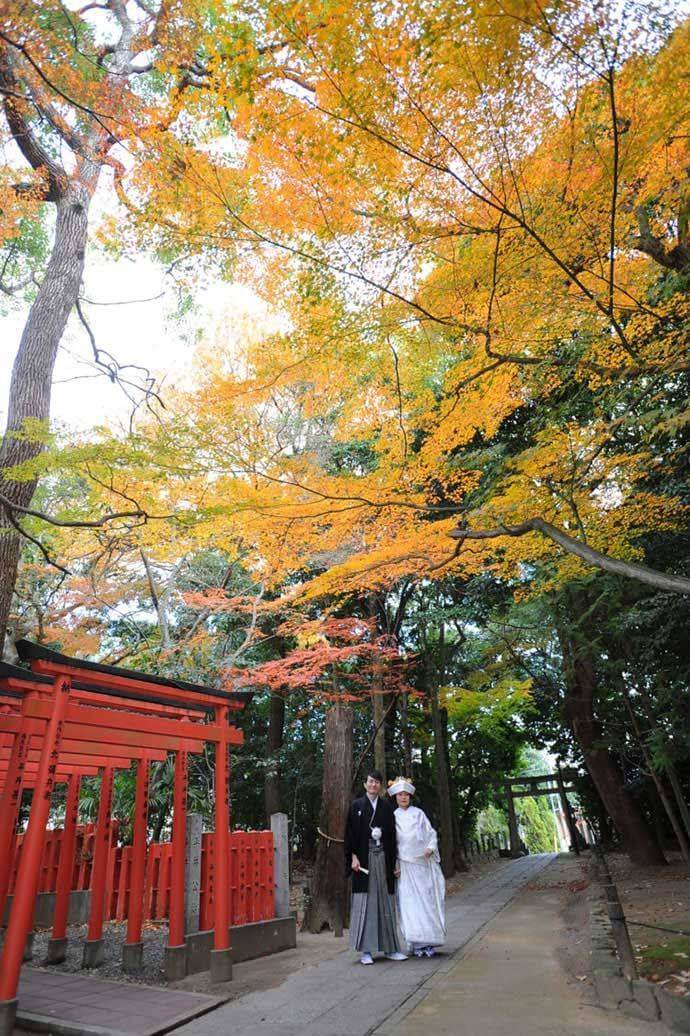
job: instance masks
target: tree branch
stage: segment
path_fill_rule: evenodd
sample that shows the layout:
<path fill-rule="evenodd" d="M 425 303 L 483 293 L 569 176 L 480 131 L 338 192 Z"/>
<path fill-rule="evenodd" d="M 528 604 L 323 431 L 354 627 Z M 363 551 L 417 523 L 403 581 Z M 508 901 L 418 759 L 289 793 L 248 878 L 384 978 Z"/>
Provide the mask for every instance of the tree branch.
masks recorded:
<path fill-rule="evenodd" d="M 65 180 L 65 172 L 61 167 L 44 148 L 33 132 L 18 100 L 18 84 L 7 48 L 3 46 L 0 50 L 0 94 L 3 94 L 3 107 L 10 131 L 14 140 L 28 164 L 37 171 L 44 171 L 48 178 L 48 195 L 46 200 L 55 200 L 59 195 L 61 182 Z"/>
<path fill-rule="evenodd" d="M 609 556 L 572 537 L 550 523 L 538 517 L 534 517 L 514 526 L 502 526 L 485 530 L 470 530 L 461 527 L 451 532 L 450 536 L 457 541 L 460 550 L 465 540 L 483 540 L 500 538 L 504 536 L 519 537 L 534 532 L 539 532 L 552 540 L 569 553 L 581 559 L 587 564 L 613 574 L 637 580 L 658 589 L 686 595 L 690 595 L 690 578 L 667 574 L 638 563 L 619 560 Z"/>
<path fill-rule="evenodd" d="M 662 239 L 652 233 L 649 220 L 649 215 L 645 206 L 639 206 L 635 213 L 640 233 L 631 242 L 633 247 L 647 255 L 664 268 L 678 272 L 682 272 L 690 267 L 690 246 L 687 241 L 682 239 L 680 232 L 677 244 L 669 249 Z"/>
<path fill-rule="evenodd" d="M 5 494 L 0 493 L 0 505 L 11 520 L 15 513 L 23 514 L 38 519 L 56 527 L 71 528 L 100 528 L 112 521 L 120 519 L 135 519 L 138 524 L 146 524 L 149 519 L 153 517 L 145 511 L 140 509 L 132 511 L 114 512 L 109 512 L 97 519 L 89 520 L 61 520 L 42 512 L 14 503 Z M 19 530 L 25 535 L 24 530 Z M 162 518 L 167 516 L 156 516 Z"/>

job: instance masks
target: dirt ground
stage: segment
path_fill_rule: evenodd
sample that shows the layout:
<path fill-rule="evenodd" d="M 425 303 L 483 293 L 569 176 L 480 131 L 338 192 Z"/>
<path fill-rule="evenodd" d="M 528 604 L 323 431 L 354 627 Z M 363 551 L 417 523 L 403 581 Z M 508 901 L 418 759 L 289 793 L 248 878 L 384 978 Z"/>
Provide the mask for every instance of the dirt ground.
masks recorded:
<path fill-rule="evenodd" d="M 669 866 L 651 868 L 634 866 L 624 854 L 606 854 L 612 878 L 617 885 L 637 959 L 640 975 L 661 985 L 670 992 L 690 998 L 690 869 L 683 863 L 678 855 L 668 854 Z M 666 931 L 674 928 L 687 935 Z"/>

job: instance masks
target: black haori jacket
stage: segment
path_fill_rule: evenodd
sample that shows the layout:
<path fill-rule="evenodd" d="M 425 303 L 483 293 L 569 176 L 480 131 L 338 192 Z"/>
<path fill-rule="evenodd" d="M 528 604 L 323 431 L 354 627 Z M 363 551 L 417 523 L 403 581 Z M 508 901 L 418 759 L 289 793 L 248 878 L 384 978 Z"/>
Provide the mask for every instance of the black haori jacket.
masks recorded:
<path fill-rule="evenodd" d="M 346 873 L 352 876 L 352 893 L 368 893 L 368 876 L 359 872 L 353 872 L 351 866 L 353 853 L 357 855 L 361 865 L 368 870 L 370 833 L 373 827 L 381 828 L 385 856 L 388 892 L 393 895 L 395 888 L 394 870 L 397 856 L 396 831 L 393 808 L 387 799 L 379 798 L 374 818 L 372 819 L 373 809 L 369 799 L 366 795 L 355 800 L 350 809 L 347 820 L 344 841 L 344 848 Z"/>

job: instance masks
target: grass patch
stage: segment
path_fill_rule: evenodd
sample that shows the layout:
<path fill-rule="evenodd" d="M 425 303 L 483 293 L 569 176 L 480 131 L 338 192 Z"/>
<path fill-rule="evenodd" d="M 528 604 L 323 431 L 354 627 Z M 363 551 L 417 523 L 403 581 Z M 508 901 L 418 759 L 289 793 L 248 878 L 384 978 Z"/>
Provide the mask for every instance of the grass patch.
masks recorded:
<path fill-rule="evenodd" d="M 656 982 L 673 974 L 690 971 L 690 937 L 682 936 L 670 936 L 659 944 L 642 946 L 637 950 L 640 974 Z M 659 937 L 663 938 L 662 933 L 654 933 Z"/>

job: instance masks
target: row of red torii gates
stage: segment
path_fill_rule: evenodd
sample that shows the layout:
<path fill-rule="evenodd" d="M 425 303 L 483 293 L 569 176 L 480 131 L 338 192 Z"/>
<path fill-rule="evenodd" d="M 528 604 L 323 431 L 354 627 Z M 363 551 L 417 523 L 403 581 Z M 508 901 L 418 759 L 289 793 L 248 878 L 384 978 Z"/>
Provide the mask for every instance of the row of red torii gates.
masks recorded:
<path fill-rule="evenodd" d="M 137 767 L 129 904 L 123 965 L 133 971 L 141 961 L 150 764 L 175 753 L 171 881 L 167 957 L 184 956 L 185 863 L 188 767 L 190 753 L 202 753 L 207 742 L 215 745 L 215 851 L 213 855 L 213 946 L 209 963 L 215 982 L 231 978 L 229 878 L 230 831 L 228 746 L 242 744 L 243 733 L 230 723 L 231 714 L 245 706 L 240 695 L 67 657 L 22 640 L 16 645 L 20 658 L 30 669 L 0 664 L 0 921 L 4 914 L 18 838 L 18 822 L 24 788 L 33 790 L 27 828 L 24 834 L 15 887 L 0 960 L 0 1036 L 11 1035 L 16 1015 L 18 983 L 28 937 L 31 933 L 52 795 L 57 784 L 66 784 L 66 810 L 56 884 L 52 934 L 47 959 L 54 964 L 66 957 L 69 901 L 74 867 L 81 778 L 102 774 L 92 871 L 88 931 L 83 953 L 84 967 L 95 967 L 102 961 L 107 867 L 111 841 L 111 814 L 114 770 Z"/>

